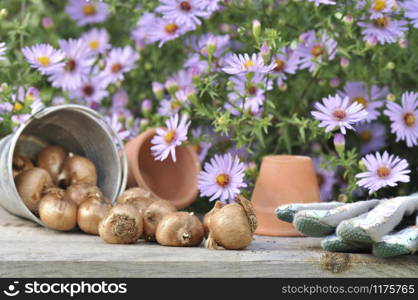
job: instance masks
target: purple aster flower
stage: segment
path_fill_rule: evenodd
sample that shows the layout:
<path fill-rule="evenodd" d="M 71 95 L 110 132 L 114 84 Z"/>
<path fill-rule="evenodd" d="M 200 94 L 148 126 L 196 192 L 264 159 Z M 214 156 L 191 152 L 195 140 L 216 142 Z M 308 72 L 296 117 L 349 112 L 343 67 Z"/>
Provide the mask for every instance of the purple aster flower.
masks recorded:
<path fill-rule="evenodd" d="M 38 89 L 32 86 L 25 90 L 23 86 L 19 86 L 17 90 L 17 93 L 12 94 L 11 97 L 12 101 L 15 102 L 28 103 L 28 102 L 33 104 L 34 106 L 31 108 L 36 108 L 37 104 L 41 100 L 40 97 L 40 93 Z"/>
<path fill-rule="evenodd" d="M 276 65 L 273 70 L 273 74 L 277 74 L 278 78 L 277 82 L 278 86 L 281 86 L 287 78 L 287 74 L 295 74 L 298 68 L 299 60 L 299 56 L 297 52 L 293 51 L 288 47 L 283 47 L 279 52 L 281 53 L 274 55 L 273 59 Z"/>
<path fill-rule="evenodd" d="M 76 89 L 71 91 L 70 95 L 72 98 L 76 98 L 84 101 L 91 107 L 93 103 L 99 104 L 101 100 L 109 95 L 108 91 L 106 89 L 109 84 L 98 76 L 88 77 L 84 82 L 83 80 L 82 84 Z"/>
<path fill-rule="evenodd" d="M 125 107 L 111 107 L 108 111 L 110 113 L 118 115 L 119 119 L 127 122 L 129 120 L 133 118 L 133 114 L 132 114 L 131 110 Z"/>
<path fill-rule="evenodd" d="M 201 140 L 200 142 L 193 144 L 192 145 L 199 157 L 200 162 L 204 161 L 210 148 L 212 147 L 212 143 L 208 142 L 204 140 Z M 202 139 L 202 136 L 205 134 L 201 126 L 192 130 L 192 134 L 193 138 L 198 139 Z"/>
<path fill-rule="evenodd" d="M 395 43 L 399 38 L 403 36 L 408 29 L 406 21 L 402 20 L 397 20 L 393 19 L 388 16 L 384 16 L 377 19 L 372 20 L 371 23 L 359 22 L 358 25 L 363 28 L 362 32 L 364 41 L 369 41 L 375 39 L 381 44 L 391 43 Z"/>
<path fill-rule="evenodd" d="M 368 171 L 357 174 L 356 176 L 359 180 L 357 184 L 368 189 L 370 194 L 384 187 L 388 186 L 392 187 L 397 186 L 397 182 L 409 182 L 410 180 L 409 174 L 408 163 L 405 159 L 400 159 L 398 156 L 390 155 L 385 151 L 382 156 L 380 153 L 366 155 L 362 160 Z"/>
<path fill-rule="evenodd" d="M 365 119 L 368 113 L 364 109 L 362 105 L 356 102 L 350 103 L 349 97 L 342 98 L 338 95 L 334 96 L 335 97 L 330 96 L 327 98 L 323 98 L 323 103 L 316 102 L 314 107 L 318 110 L 311 113 L 317 121 L 318 120 L 322 122 L 318 125 L 321 127 L 325 127 L 325 131 L 328 132 L 332 131 L 337 128 L 340 128 L 341 133 L 346 134 L 346 129 L 354 129 L 352 125 L 353 124 Z"/>
<path fill-rule="evenodd" d="M 405 92 L 402 96 L 402 104 L 400 105 L 394 102 L 387 102 L 387 108 L 383 113 L 388 116 L 391 121 L 391 132 L 397 135 L 396 141 L 406 141 L 407 147 L 412 147 L 418 145 L 418 94 L 411 92 Z"/>
<path fill-rule="evenodd" d="M 197 17 L 207 17 L 209 14 L 209 12 L 205 10 L 203 6 L 199 4 L 197 0 L 160 0 L 160 5 L 156 8 L 156 12 L 163 14 L 166 19 L 174 21 L 179 24 L 184 24 L 194 29 L 196 26 L 201 24 L 201 20 Z"/>
<path fill-rule="evenodd" d="M 17 126 L 27 121 L 31 116 L 31 115 L 40 110 L 44 107 L 44 105 L 40 97 L 40 94 L 38 89 L 34 87 L 29 87 L 26 91 L 21 85 L 18 89 L 16 94 L 11 95 L 12 102 L 14 103 L 13 109 L 16 114 L 13 115 L 11 119 Z M 23 103 L 30 103 L 29 107 L 30 111 L 29 113 L 19 114 L 19 112 L 23 107 Z"/>
<path fill-rule="evenodd" d="M 390 14 L 397 8 L 397 4 L 396 0 L 371 0 L 370 2 L 369 11 L 371 19 L 377 19 L 382 17 L 386 14 Z M 368 3 L 365 1 L 361 1 L 359 4 L 359 8 L 361 9 L 365 8 Z"/>
<path fill-rule="evenodd" d="M 150 44 L 156 42 L 151 39 L 153 28 L 157 18 L 155 14 L 146 12 L 140 18 L 135 28 L 132 30 L 131 35 L 134 41 L 135 41 L 138 48 L 142 49 L 145 45 Z"/>
<path fill-rule="evenodd" d="M 55 71 L 61 68 L 65 64 L 61 61 L 64 59 L 65 55 L 61 50 L 54 49 L 51 45 L 47 44 L 38 44 L 31 47 L 26 47 L 21 50 L 26 59 L 31 65 L 31 67 L 39 70 L 43 74 L 50 74 Z"/>
<path fill-rule="evenodd" d="M 202 60 L 200 56 L 197 54 L 193 54 L 185 61 L 184 66 L 186 68 L 193 78 L 198 77 L 207 72 L 209 68 L 209 64 L 206 60 Z"/>
<path fill-rule="evenodd" d="M 106 59 L 105 68 L 102 72 L 100 76 L 106 81 L 110 83 L 114 83 L 118 81 L 124 79 L 124 73 L 128 72 L 134 68 L 137 60 L 139 59 L 139 55 L 133 48 L 129 46 L 125 46 L 124 48 L 113 48 L 109 53 Z"/>
<path fill-rule="evenodd" d="M 114 113 L 110 116 L 106 116 L 105 119 L 108 124 L 119 136 L 119 137 L 122 141 L 125 140 L 131 136 L 131 134 L 124 126 L 119 119 L 119 115 L 116 113 Z"/>
<path fill-rule="evenodd" d="M 259 112 L 264 103 L 265 99 L 265 92 L 271 90 L 273 85 L 271 80 L 267 80 L 264 74 L 255 73 L 251 80 L 247 80 L 246 76 L 241 75 L 239 76 L 234 76 L 230 77 L 230 80 L 233 84 L 234 88 L 228 95 L 230 100 L 242 109 L 250 111 L 250 113 L 255 114 Z M 232 109 L 231 112 L 236 114 L 236 115 L 240 114 L 236 109 Z"/>
<path fill-rule="evenodd" d="M 249 152 L 248 152 L 246 147 L 245 146 L 241 147 L 232 146 L 230 149 L 228 149 L 227 153 L 232 154 L 230 155 L 238 157 L 241 161 L 247 160 L 249 156 Z M 230 139 L 230 143 L 233 143 L 232 139 L 231 141 Z"/>
<path fill-rule="evenodd" d="M 94 28 L 89 31 L 85 33 L 81 36 L 81 38 L 91 52 L 95 54 L 102 54 L 106 52 L 111 46 L 109 42 L 109 36 L 108 32 L 104 29 L 103 29 Z"/>
<path fill-rule="evenodd" d="M 76 21 L 79 26 L 83 26 L 89 24 L 99 23 L 104 22 L 107 18 L 107 13 L 108 5 L 102 1 L 72 0 L 68 0 L 67 6 L 65 8 L 66 13 L 74 20 Z"/>
<path fill-rule="evenodd" d="M 310 2 L 314 2 L 315 6 L 319 6 L 321 4 L 331 5 L 335 5 L 336 3 L 335 1 L 329 0 L 307 0 Z"/>
<path fill-rule="evenodd" d="M 227 111 L 231 112 L 232 115 L 236 116 L 241 115 L 242 111 L 244 111 L 251 115 L 253 117 L 257 117 L 257 118 L 261 116 L 264 110 L 264 106 L 248 105 L 244 105 L 243 101 L 241 99 L 235 102 L 229 102 L 225 103 L 224 107 Z"/>
<path fill-rule="evenodd" d="M 6 48 L 6 44 L 4 42 L 0 42 L 0 60 L 5 60 Z"/>
<path fill-rule="evenodd" d="M 267 66 L 264 64 L 264 60 L 260 54 L 255 54 L 250 55 L 245 53 L 246 54 L 232 54 L 227 57 L 225 61 L 225 65 L 222 70 L 226 73 L 234 75 L 253 72 L 254 73 L 267 73 L 272 71 L 276 66 L 274 62 Z"/>
<path fill-rule="evenodd" d="M 15 130 L 19 127 L 18 126 L 26 122 L 31 116 L 31 114 L 15 114 L 11 117 L 11 121 L 12 121 L 14 126 L 14 130 Z"/>
<path fill-rule="evenodd" d="M 186 91 L 194 90 L 193 79 L 190 73 L 184 70 L 179 71 L 168 78 L 167 81 L 171 81 L 171 84 L 175 84 L 178 88 L 178 89 Z"/>
<path fill-rule="evenodd" d="M 218 57 L 222 56 L 225 51 L 230 47 L 230 35 L 214 35 L 210 33 L 207 33 L 200 36 L 193 36 L 189 38 L 186 42 L 186 44 L 190 45 L 193 49 L 201 55 L 207 57 L 208 55 L 208 44 L 215 48 L 213 55 L 214 57 Z"/>
<path fill-rule="evenodd" d="M 405 8 L 405 17 L 409 18 L 415 28 L 418 28 L 418 2 L 415 0 L 408 0 L 403 3 L 403 7 Z"/>
<path fill-rule="evenodd" d="M 156 135 L 152 138 L 151 142 L 154 146 L 151 147 L 151 150 L 156 160 L 164 161 L 170 154 L 173 161 L 176 162 L 176 147 L 180 145 L 187 140 L 188 129 L 191 123 L 185 115 L 182 116 L 181 120 L 179 120 L 179 115 L 177 114 L 169 118 L 166 122 L 166 128 L 157 128 Z"/>
<path fill-rule="evenodd" d="M 172 98 L 170 99 L 164 99 L 160 102 L 160 106 L 158 109 L 158 115 L 163 116 L 167 116 L 169 117 L 174 115 L 178 113 L 183 106 L 183 103 L 177 99 L 176 98 Z"/>
<path fill-rule="evenodd" d="M 116 93 L 113 94 L 112 99 L 112 104 L 111 109 L 114 111 L 124 108 L 128 105 L 129 99 L 128 93 L 123 89 L 119 89 Z"/>
<path fill-rule="evenodd" d="M 200 7 L 202 7 L 211 13 L 217 11 L 221 9 L 221 5 L 220 4 L 221 0 L 196 0 L 196 4 Z"/>
<path fill-rule="evenodd" d="M 379 150 L 386 146 L 386 130 L 385 126 L 379 123 L 362 123 L 356 127 L 356 132 L 359 137 L 361 141 L 361 146 L 360 153 L 363 155 Z"/>
<path fill-rule="evenodd" d="M 377 86 L 373 85 L 370 90 L 366 83 L 358 82 L 348 82 L 344 87 L 343 91 L 339 91 L 338 94 L 342 97 L 348 97 L 351 102 L 356 102 L 362 105 L 366 110 L 368 114 L 364 121 L 369 122 L 375 120 L 379 117 L 380 113 L 379 109 L 383 107 L 385 103 L 385 100 L 389 92 L 387 87 L 381 88 Z"/>
<path fill-rule="evenodd" d="M 320 195 L 321 201 L 328 201 L 330 200 L 332 196 L 332 192 L 334 185 L 337 181 L 337 176 L 336 178 L 335 172 L 328 168 L 324 168 L 322 165 L 322 161 L 318 158 L 314 158 L 313 161 L 320 190 Z"/>
<path fill-rule="evenodd" d="M 59 42 L 61 50 L 64 52 L 66 61 L 64 65 L 57 69 L 51 72 L 49 79 L 54 87 L 59 87 L 66 91 L 76 89 L 81 86 L 82 82 L 86 80 L 88 75 L 95 60 L 85 43 L 80 39 L 77 40 L 73 39 L 61 40 Z"/>
<path fill-rule="evenodd" d="M 160 106 L 158 110 L 158 114 L 162 116 L 172 116 L 176 114 L 183 108 L 187 105 L 189 104 L 188 97 L 187 98 L 188 93 L 183 90 L 178 90 L 174 95 L 174 96 L 169 99 L 164 99 L 160 102 Z"/>
<path fill-rule="evenodd" d="M 296 50 L 296 51 L 300 58 L 300 69 L 307 69 L 311 72 L 314 72 L 316 66 L 321 64 L 327 60 L 332 60 L 335 58 L 337 51 L 337 42 L 325 33 L 324 33 L 319 36 L 313 31 L 311 31 L 306 33 L 305 38 L 306 38 L 305 42 L 301 43 Z"/>
<path fill-rule="evenodd" d="M 245 170 L 245 165 L 240 161 L 238 157 L 234 157 L 230 154 L 222 155 L 216 155 L 209 162 L 205 163 L 203 172 L 202 170 L 198 177 L 198 183 L 201 196 L 211 197 L 209 201 L 220 199 L 222 202 L 227 203 L 234 200 L 239 193 L 241 188 L 244 188 L 248 185 L 244 182 Z"/>
<path fill-rule="evenodd" d="M 149 43 L 159 42 L 159 48 L 164 44 L 169 41 L 177 38 L 181 36 L 187 32 L 194 29 L 188 25 L 184 24 L 180 24 L 175 21 L 161 18 L 156 18 L 154 21 L 152 31 L 150 31 L 148 39 Z"/>

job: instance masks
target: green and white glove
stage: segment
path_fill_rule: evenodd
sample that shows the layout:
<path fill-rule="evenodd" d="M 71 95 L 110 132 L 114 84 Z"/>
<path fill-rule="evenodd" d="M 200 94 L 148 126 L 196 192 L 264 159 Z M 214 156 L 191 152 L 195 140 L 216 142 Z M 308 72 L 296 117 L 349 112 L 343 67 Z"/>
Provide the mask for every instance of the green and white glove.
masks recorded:
<path fill-rule="evenodd" d="M 276 210 L 276 214 L 279 219 L 288 222 L 292 222 L 297 230 L 304 235 L 315 237 L 326 237 L 321 244 L 324 250 L 336 252 L 368 252 L 372 251 L 375 256 L 388 257 L 415 253 L 418 249 L 418 217 L 416 226 L 410 226 L 399 231 L 395 230 L 407 217 L 418 213 L 418 193 L 409 196 L 378 200 L 369 200 L 346 204 L 338 202 L 332 202 L 301 204 L 292 204 L 280 206 Z"/>

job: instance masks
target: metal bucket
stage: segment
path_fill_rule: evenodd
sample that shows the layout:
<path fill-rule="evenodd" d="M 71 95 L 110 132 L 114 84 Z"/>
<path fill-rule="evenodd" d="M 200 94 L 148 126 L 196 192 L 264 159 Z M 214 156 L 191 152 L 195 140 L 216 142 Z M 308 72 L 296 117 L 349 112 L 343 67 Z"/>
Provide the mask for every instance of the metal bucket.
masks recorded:
<path fill-rule="evenodd" d="M 107 124 L 102 116 L 95 111 L 83 106 L 75 105 L 61 105 L 42 109 L 34 113 L 32 117 L 22 124 L 16 132 L 0 140 L 0 205 L 10 212 L 18 216 L 29 219 L 43 225 L 39 218 L 27 208 L 19 196 L 14 182 L 12 166 L 13 154 L 17 148 L 21 154 L 34 158 L 43 147 L 43 143 L 63 146 L 66 151 L 87 157 L 95 164 L 98 174 L 98 185 L 105 196 L 114 202 L 126 186 L 128 170 L 126 156 L 123 143 L 115 132 Z"/>

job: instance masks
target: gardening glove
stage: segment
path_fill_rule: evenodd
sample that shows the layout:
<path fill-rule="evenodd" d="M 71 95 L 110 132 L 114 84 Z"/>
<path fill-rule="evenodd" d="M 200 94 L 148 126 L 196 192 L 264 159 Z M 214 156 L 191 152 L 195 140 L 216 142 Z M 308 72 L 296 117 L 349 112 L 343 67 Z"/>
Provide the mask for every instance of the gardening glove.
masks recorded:
<path fill-rule="evenodd" d="M 348 252 L 371 251 L 378 256 L 393 256 L 416 252 L 418 240 L 418 234 L 416 226 L 388 235 L 406 216 L 411 215 L 418 210 L 418 193 L 407 197 L 400 197 L 383 200 L 370 200 L 347 204 L 337 202 L 300 204 L 292 204 L 281 206 L 276 209 L 276 214 L 279 219 L 293 223 L 298 231 L 305 235 L 317 237 L 331 235 L 322 241 L 323 250 L 338 252 Z"/>

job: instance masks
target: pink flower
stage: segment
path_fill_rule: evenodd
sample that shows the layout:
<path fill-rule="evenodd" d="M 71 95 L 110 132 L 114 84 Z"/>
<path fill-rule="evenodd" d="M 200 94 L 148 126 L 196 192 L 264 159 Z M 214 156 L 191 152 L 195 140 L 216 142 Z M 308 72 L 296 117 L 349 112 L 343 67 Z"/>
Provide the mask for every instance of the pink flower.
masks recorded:
<path fill-rule="evenodd" d="M 276 67 L 276 63 L 272 63 L 266 66 L 262 57 L 260 54 L 255 54 L 250 55 L 245 53 L 246 54 L 232 54 L 225 59 L 225 65 L 223 69 L 224 72 L 232 75 L 252 72 L 255 73 L 267 73 L 272 71 Z"/>
<path fill-rule="evenodd" d="M 337 95 L 333 97 L 331 96 L 324 98 L 322 103 L 318 102 L 315 105 L 316 111 L 313 111 L 312 114 L 316 120 L 322 121 L 319 125 L 321 127 L 325 127 L 326 132 L 330 132 L 337 128 L 340 128 L 341 133 L 346 134 L 346 129 L 354 129 L 352 125 L 366 118 L 368 113 L 361 104 L 355 102 L 351 103 L 348 97 L 342 98 Z"/>
<path fill-rule="evenodd" d="M 107 18 L 107 13 L 108 5 L 102 1 L 97 2 L 92 0 L 89 1 L 85 0 L 69 0 L 67 5 L 65 8 L 66 13 L 74 20 L 76 21 L 79 26 L 83 26 L 89 24 L 99 23 L 104 22 Z"/>
<path fill-rule="evenodd" d="M 398 156 L 390 155 L 385 151 L 382 156 L 380 153 L 366 155 L 362 160 L 367 169 L 367 171 L 357 174 L 356 177 L 360 179 L 357 183 L 359 186 L 367 188 L 370 194 L 386 186 L 390 186 L 392 187 L 397 186 L 397 182 L 409 182 L 410 180 L 409 174 L 408 163 L 405 159 L 400 159 Z"/>
<path fill-rule="evenodd" d="M 210 201 L 218 199 L 226 203 L 230 201 L 234 201 L 235 197 L 240 193 L 240 189 L 245 187 L 248 185 L 244 182 L 245 170 L 245 165 L 240 161 L 238 157 L 234 157 L 230 154 L 223 155 L 216 155 L 209 162 L 204 164 L 204 170 L 199 173 L 198 182 L 201 196 L 211 197 Z"/>
<path fill-rule="evenodd" d="M 173 161 L 176 162 L 176 147 L 180 146 L 181 144 L 187 140 L 187 135 L 190 124 L 188 120 L 187 116 L 183 115 L 180 121 L 178 114 L 176 114 L 166 121 L 166 128 L 161 128 L 157 129 L 156 134 L 151 141 L 152 145 L 151 150 L 156 160 L 164 161 L 170 154 Z"/>

